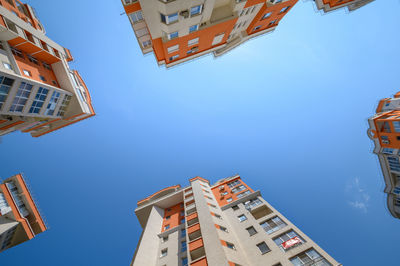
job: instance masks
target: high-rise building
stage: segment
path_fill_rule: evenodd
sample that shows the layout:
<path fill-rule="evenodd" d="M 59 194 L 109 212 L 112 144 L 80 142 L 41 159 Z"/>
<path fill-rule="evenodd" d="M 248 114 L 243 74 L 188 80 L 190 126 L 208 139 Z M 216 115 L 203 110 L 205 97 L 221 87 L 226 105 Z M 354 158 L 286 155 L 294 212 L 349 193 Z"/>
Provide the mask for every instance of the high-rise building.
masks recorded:
<path fill-rule="evenodd" d="M 188 265 L 197 266 L 209 265 L 214 266 L 228 266 L 305 265 L 316 265 L 320 266 L 329 265 L 340 265 L 306 235 L 261 197 L 260 191 L 255 191 L 242 181 L 239 175 L 219 180 L 215 185 L 210 185 L 209 181 L 200 177 L 190 178 L 190 186 L 183 188 L 179 185 L 165 188 L 138 202 L 135 212 L 143 230 L 132 261 L 131 266 L 156 266 L 171 265 L 184 266 Z"/>
<path fill-rule="evenodd" d="M 18 130 L 31 133 L 35 138 L 95 115 L 92 105 L 89 92 L 80 74 L 75 70 L 70 69 L 68 62 L 74 60 L 69 50 L 61 46 L 47 37 L 45 30 L 32 7 L 17 0 L 0 0 L 0 135 L 4 135 L 13 131 Z"/>
<path fill-rule="evenodd" d="M 221 55 L 252 38 L 275 30 L 280 21 L 299 0 L 168 0 L 122 0 L 127 15 L 129 19 L 143 54 L 153 52 L 159 65 L 164 64 L 168 67 L 175 65 L 212 52 L 216 57 Z"/>
<path fill-rule="evenodd" d="M 26 241 L 30 240 L 38 234 L 48 230 L 42 218 L 24 179 L 22 175 L 18 174 L 5 180 L 4 182 L 0 183 L 0 252 Z"/>
<path fill-rule="evenodd" d="M 375 143 L 374 153 L 378 156 L 386 185 L 384 191 L 387 195 L 387 205 L 389 210 L 393 217 L 400 219 L 400 136 L 400 91 L 391 98 L 385 98 L 380 101 L 376 110 L 376 113 L 373 117 L 369 118 L 369 124 L 368 135 Z"/>
<path fill-rule="evenodd" d="M 321 10 L 326 13 L 341 8 L 346 8 L 350 11 L 353 11 L 364 6 L 369 3 L 373 2 L 375 0 L 314 0 L 316 4 L 318 9 Z"/>

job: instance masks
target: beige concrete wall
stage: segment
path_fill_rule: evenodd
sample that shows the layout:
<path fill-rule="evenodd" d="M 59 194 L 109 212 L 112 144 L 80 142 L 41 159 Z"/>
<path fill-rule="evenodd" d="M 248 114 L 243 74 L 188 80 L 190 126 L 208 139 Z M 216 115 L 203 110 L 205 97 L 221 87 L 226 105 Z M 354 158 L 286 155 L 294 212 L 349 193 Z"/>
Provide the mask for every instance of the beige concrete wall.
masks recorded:
<path fill-rule="evenodd" d="M 157 266 L 157 260 L 159 257 L 158 251 L 159 241 L 158 233 L 160 233 L 161 228 L 164 214 L 164 210 L 156 206 L 152 206 L 152 208 L 145 228 L 133 262 L 131 265 L 134 266 Z"/>

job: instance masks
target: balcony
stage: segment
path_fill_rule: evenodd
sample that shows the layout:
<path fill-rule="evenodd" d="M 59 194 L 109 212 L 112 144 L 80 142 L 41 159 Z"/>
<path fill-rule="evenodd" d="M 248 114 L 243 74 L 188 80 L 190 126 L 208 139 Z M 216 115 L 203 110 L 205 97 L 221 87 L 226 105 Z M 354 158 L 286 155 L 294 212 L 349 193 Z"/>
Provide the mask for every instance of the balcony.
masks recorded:
<path fill-rule="evenodd" d="M 204 256 L 205 256 L 205 252 L 203 240 L 201 237 L 197 239 L 190 242 L 189 243 L 189 249 L 191 260 L 194 261 Z"/>
<path fill-rule="evenodd" d="M 190 226 L 199 222 L 198 217 L 197 211 L 196 213 L 192 213 L 192 214 L 187 216 L 186 218 L 187 222 L 187 225 Z"/>
<path fill-rule="evenodd" d="M 188 234 L 189 240 L 193 240 L 198 238 L 202 236 L 201 235 L 200 224 L 198 223 L 193 225 L 189 227 L 188 228 Z"/>
<path fill-rule="evenodd" d="M 9 38 L 8 43 L 12 46 L 33 56 L 36 58 L 41 60 L 49 64 L 55 63 L 61 60 L 61 56 L 57 50 L 51 47 L 46 43 L 35 36 L 29 32 L 23 29 L 17 25 L 13 22 L 6 18 L 4 18 L 5 24 L 11 36 Z"/>
<path fill-rule="evenodd" d="M 191 261 L 193 262 L 189 265 L 194 266 L 208 266 L 207 260 L 205 256 L 204 257 L 200 257 L 200 258 L 194 261 Z"/>

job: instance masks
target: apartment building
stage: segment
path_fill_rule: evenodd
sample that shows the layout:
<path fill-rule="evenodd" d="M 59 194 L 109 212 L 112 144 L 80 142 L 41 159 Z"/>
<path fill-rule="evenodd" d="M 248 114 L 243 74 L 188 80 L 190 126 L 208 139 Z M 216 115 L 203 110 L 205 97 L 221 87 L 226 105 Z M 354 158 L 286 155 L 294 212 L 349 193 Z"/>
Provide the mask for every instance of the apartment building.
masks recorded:
<path fill-rule="evenodd" d="M 400 91 L 391 98 L 385 98 L 380 101 L 376 110 L 376 114 L 368 120 L 369 124 L 368 135 L 374 142 L 375 146 L 373 152 L 378 156 L 384 179 L 386 185 L 384 191 L 387 195 L 387 206 L 392 216 L 400 219 Z"/>
<path fill-rule="evenodd" d="M 141 49 L 144 54 L 153 52 L 159 65 L 173 66 L 212 52 L 216 58 L 252 38 L 275 30 L 281 20 L 299 0 L 122 0 L 123 5 Z"/>
<path fill-rule="evenodd" d="M 347 8 L 349 12 L 350 11 L 353 11 L 364 6 L 369 3 L 373 2 L 375 0 L 314 0 L 318 9 L 326 13 L 335 10 L 342 8 Z"/>
<path fill-rule="evenodd" d="M 71 69 L 68 64 L 73 58 L 69 50 L 61 46 L 47 37 L 44 27 L 39 20 L 34 9 L 27 4 L 23 4 L 18 0 L 0 0 L 0 136 L 18 130 L 29 133 L 34 137 L 38 137 L 54 131 L 95 115 L 88 89 L 78 71 Z"/>
<path fill-rule="evenodd" d="M 0 182 L 0 253 L 5 250 L 19 244 L 32 239 L 38 234 L 48 230 L 40 214 L 24 179 L 22 175 L 18 174 L 5 180 L 4 182 Z"/>
<path fill-rule="evenodd" d="M 206 265 L 215 266 L 263 266 L 316 265 L 320 266 L 329 265 L 341 265 L 330 256 L 298 228 L 262 198 L 260 191 L 254 190 L 241 180 L 241 176 L 233 176 L 219 181 L 212 185 L 206 179 L 199 177 L 192 178 L 188 187 L 182 187 L 178 185 L 165 188 L 138 202 L 135 212 L 143 230 L 132 261 L 131 266 L 202 266 Z"/>

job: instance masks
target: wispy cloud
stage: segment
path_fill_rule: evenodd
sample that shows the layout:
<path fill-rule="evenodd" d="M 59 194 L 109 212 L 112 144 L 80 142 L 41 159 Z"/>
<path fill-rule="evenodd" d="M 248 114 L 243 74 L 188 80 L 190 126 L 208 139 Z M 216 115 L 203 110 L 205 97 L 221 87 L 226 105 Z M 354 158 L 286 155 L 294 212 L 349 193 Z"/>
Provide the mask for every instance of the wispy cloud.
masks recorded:
<path fill-rule="evenodd" d="M 365 213 L 369 212 L 368 211 L 370 196 L 362 186 L 360 183 L 360 179 L 357 177 L 349 181 L 346 185 L 346 189 L 345 189 L 347 194 L 350 199 L 348 202 L 349 205 L 364 212 Z"/>

